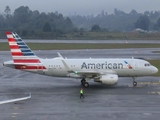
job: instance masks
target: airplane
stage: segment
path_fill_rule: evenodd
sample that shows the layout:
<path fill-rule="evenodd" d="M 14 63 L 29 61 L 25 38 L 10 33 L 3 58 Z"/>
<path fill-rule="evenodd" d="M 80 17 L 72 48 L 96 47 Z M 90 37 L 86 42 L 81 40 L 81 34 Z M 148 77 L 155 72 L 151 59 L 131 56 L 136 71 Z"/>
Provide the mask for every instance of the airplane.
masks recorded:
<path fill-rule="evenodd" d="M 58 57 L 50 59 L 46 59 L 40 58 L 37 56 L 35 54 L 27 45 L 16 32 L 6 32 L 13 60 L 7 61 L 3 63 L 4 66 L 9 67 L 16 69 L 30 72 L 43 75 L 58 77 L 66 77 L 77 78 L 81 79 L 81 83 L 83 87 L 89 87 L 89 85 L 88 81 L 90 80 L 94 80 L 94 82 L 99 82 L 103 84 L 110 85 L 117 85 L 119 76 L 120 77 L 132 77 L 133 79 L 133 86 L 137 86 L 137 83 L 136 78 L 142 76 L 146 76 L 154 74 L 158 72 L 158 69 L 147 61 L 142 59 L 126 58 L 119 58 L 115 59 L 111 58 L 97 59 L 90 58 L 86 59 L 71 59 L 65 58 L 59 53 L 58 52 Z"/>
<path fill-rule="evenodd" d="M 0 101 L 0 105 L 3 104 L 15 102 L 29 99 L 31 98 L 31 92 L 30 95 L 26 97 L 19 98 L 13 99 L 8 100 Z"/>

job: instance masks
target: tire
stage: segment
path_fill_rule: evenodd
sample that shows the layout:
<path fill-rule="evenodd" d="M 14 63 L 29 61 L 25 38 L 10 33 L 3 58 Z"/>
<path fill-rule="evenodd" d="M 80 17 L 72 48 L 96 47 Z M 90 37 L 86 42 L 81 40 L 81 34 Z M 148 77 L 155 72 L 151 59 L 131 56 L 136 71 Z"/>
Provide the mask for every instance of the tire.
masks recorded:
<path fill-rule="evenodd" d="M 133 84 L 133 86 L 137 86 L 137 82 L 134 81 Z"/>
<path fill-rule="evenodd" d="M 87 82 L 86 82 L 82 85 L 86 88 L 90 87 L 89 86 L 89 83 Z"/>

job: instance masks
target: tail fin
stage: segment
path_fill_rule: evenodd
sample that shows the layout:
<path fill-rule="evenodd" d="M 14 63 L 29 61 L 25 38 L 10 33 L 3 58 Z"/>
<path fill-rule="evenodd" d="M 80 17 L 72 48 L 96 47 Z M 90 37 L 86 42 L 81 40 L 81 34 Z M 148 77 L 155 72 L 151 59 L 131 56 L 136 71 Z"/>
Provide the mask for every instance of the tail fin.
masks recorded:
<path fill-rule="evenodd" d="M 6 33 L 8 40 L 11 52 L 14 62 L 15 63 L 40 63 L 39 59 L 33 52 L 20 37 L 17 33 L 13 32 L 6 32 Z"/>

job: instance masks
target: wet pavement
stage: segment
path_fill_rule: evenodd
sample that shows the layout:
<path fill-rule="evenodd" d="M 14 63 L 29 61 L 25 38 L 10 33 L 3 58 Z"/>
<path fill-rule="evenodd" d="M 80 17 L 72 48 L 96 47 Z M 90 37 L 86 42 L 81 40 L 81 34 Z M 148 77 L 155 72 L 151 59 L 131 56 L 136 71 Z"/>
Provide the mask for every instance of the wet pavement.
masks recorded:
<path fill-rule="evenodd" d="M 89 81 L 90 85 L 90 88 L 84 88 L 84 94 L 85 98 L 82 100 L 79 99 L 79 91 L 81 87 L 79 79 L 50 77 L 21 71 L 5 67 L 1 65 L 0 68 L 0 100 L 4 100 L 28 96 L 30 92 L 32 94 L 32 98 L 25 101 L 21 101 L 13 103 L 4 104 L 0 106 L 0 120 L 36 120 L 34 119 L 43 120 L 98 120 L 107 120 L 105 119 L 114 120 L 129 120 L 144 120 L 159 119 L 160 115 L 160 103 L 159 105 L 160 97 L 160 77 L 147 76 L 145 77 L 137 77 L 138 86 L 133 88 L 132 83 L 132 78 L 128 77 L 124 78 L 123 77 L 119 78 L 119 83 L 115 86 L 108 86 L 92 82 L 94 81 Z M 34 51 L 39 57 L 46 58 L 52 58 L 57 56 L 56 52 L 60 52 L 60 53 L 68 58 L 84 58 L 91 57 L 95 58 L 122 57 L 129 57 L 130 55 L 152 59 L 156 58 L 160 59 L 159 54 L 153 54 L 151 51 L 156 49 L 125 49 L 123 50 L 86 50 L 62 51 Z M 5 61 L 12 59 L 11 55 L 9 51 L 0 52 L 0 62 L 2 63 Z"/>

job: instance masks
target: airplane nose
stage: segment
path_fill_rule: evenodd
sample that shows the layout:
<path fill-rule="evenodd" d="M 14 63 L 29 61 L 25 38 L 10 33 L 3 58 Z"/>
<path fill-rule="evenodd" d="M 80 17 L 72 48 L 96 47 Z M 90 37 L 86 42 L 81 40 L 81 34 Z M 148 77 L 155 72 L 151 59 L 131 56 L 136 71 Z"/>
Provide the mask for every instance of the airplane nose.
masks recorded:
<path fill-rule="evenodd" d="M 155 74 L 159 71 L 158 70 L 157 68 L 153 66 L 152 71 L 153 74 Z"/>

